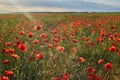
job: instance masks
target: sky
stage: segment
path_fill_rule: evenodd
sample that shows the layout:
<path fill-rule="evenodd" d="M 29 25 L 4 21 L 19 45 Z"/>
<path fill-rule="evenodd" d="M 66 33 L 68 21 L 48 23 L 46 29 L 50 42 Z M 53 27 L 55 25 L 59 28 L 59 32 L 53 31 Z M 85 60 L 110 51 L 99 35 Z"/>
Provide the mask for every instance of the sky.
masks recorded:
<path fill-rule="evenodd" d="M 18 12 L 120 12 L 120 0 L 0 0 L 0 13 Z"/>

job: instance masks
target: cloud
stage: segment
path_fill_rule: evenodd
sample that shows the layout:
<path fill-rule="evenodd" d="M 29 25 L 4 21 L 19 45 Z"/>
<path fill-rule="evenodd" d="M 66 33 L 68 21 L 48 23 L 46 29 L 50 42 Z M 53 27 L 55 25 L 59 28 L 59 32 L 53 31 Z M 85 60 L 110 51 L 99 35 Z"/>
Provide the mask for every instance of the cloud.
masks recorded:
<path fill-rule="evenodd" d="M 67 5 L 70 4 L 70 5 L 75 3 L 76 5 L 76 3 L 87 2 L 101 4 L 115 6 L 120 7 L 120 0 L 0 0 L 1 5 L 2 4 L 11 5 L 14 3 L 16 3 L 23 6 L 53 6 L 58 5 L 58 6 L 62 4 L 64 4 L 61 6 L 65 6 L 67 3 Z"/>
<path fill-rule="evenodd" d="M 71 10 L 71 9 L 62 8 L 58 8 L 52 7 L 54 8 L 48 7 L 26 7 L 17 5 L 13 6 L 15 5 L 12 6 L 6 5 L 0 5 L 0 12 L 6 12 L 4 13 L 9 12 L 70 12 Z M 73 11 L 74 10 L 72 10 L 72 11 Z"/>
<path fill-rule="evenodd" d="M 89 2 L 96 3 L 106 5 L 108 5 L 120 7 L 120 0 L 78 0 L 81 1 Z"/>
<path fill-rule="evenodd" d="M 103 0 L 94 1 L 88 0 L 0 0 L 0 12 L 21 12 L 19 11 L 23 12 L 21 11 L 32 12 L 50 12 L 48 11 L 53 12 L 69 12 L 73 11 L 76 12 L 91 11 L 97 11 L 95 12 L 104 11 L 120 11 L 120 8 L 115 6 L 111 6 L 107 4 L 106 5 L 101 3 Z M 104 0 L 107 1 L 109 0 Z"/>

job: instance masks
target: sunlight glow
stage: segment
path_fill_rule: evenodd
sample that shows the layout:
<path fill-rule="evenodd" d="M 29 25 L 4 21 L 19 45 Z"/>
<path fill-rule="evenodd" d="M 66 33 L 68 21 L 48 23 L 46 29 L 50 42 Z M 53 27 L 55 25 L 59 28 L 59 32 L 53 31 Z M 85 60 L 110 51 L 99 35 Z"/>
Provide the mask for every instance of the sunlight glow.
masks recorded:
<path fill-rule="evenodd" d="M 31 21 L 33 21 L 35 19 L 31 16 L 33 15 L 31 15 L 24 10 L 24 7 L 20 6 L 15 0 L 9 0 L 9 2 L 11 2 L 16 8 L 17 9 L 21 12 L 23 12 L 24 15 Z"/>

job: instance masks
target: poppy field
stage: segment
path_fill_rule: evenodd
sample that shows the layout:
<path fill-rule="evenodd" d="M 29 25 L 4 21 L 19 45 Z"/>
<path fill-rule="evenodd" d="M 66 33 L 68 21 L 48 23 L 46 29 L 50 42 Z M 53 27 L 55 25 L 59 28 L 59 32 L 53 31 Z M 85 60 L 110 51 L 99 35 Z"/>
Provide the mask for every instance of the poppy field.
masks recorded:
<path fill-rule="evenodd" d="M 30 14 L 0 14 L 0 80 L 120 80 L 120 14 L 118 13 L 63 13 L 59 14 L 51 13 L 34 14 L 28 13 Z"/>

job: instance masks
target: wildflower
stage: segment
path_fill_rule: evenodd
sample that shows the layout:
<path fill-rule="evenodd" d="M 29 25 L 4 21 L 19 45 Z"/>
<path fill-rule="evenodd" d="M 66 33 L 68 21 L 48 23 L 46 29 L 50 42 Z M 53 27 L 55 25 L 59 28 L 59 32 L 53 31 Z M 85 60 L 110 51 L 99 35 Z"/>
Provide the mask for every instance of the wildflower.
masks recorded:
<path fill-rule="evenodd" d="M 40 38 L 46 38 L 47 37 L 46 33 L 41 33 L 40 36 Z"/>
<path fill-rule="evenodd" d="M 4 45 L 9 46 L 11 45 L 11 42 L 8 42 Z"/>
<path fill-rule="evenodd" d="M 76 48 L 75 47 L 71 48 L 72 51 L 75 52 L 79 49 Z"/>
<path fill-rule="evenodd" d="M 22 35 L 26 33 L 24 31 L 20 31 L 19 34 Z"/>
<path fill-rule="evenodd" d="M 0 80 L 8 80 L 10 79 L 6 76 L 0 76 Z"/>
<path fill-rule="evenodd" d="M 35 35 L 31 32 L 29 32 L 28 35 L 29 38 L 31 38 Z"/>
<path fill-rule="evenodd" d="M 40 25 L 38 25 L 34 27 L 34 30 L 39 30 L 43 27 Z"/>
<path fill-rule="evenodd" d="M 48 44 L 48 48 L 52 48 L 53 46 L 53 44 Z"/>
<path fill-rule="evenodd" d="M 31 56 L 29 59 L 30 61 L 34 61 L 34 57 Z"/>
<path fill-rule="evenodd" d="M 118 50 L 117 54 L 120 56 L 120 50 Z"/>
<path fill-rule="evenodd" d="M 79 57 L 78 61 L 82 63 L 86 60 L 82 57 Z"/>
<path fill-rule="evenodd" d="M 82 40 L 87 41 L 88 41 L 90 40 L 86 37 L 82 37 Z"/>
<path fill-rule="evenodd" d="M 54 80 L 60 80 L 60 78 L 56 77 L 55 76 Z"/>
<path fill-rule="evenodd" d="M 18 46 L 18 49 L 24 52 L 28 51 L 27 50 L 27 46 L 26 45 L 22 43 L 23 44 L 19 44 Z"/>
<path fill-rule="evenodd" d="M 110 63 L 106 63 L 104 66 L 105 69 L 107 70 L 111 70 L 112 68 L 112 64 Z"/>
<path fill-rule="evenodd" d="M 33 52 L 34 54 L 38 54 L 39 51 L 38 50 L 34 50 Z"/>
<path fill-rule="evenodd" d="M 12 56 L 11 54 L 12 58 L 17 59 L 20 57 L 16 54 L 12 54 Z"/>
<path fill-rule="evenodd" d="M 64 37 L 63 36 L 62 41 L 65 41 L 67 39 Z"/>
<path fill-rule="evenodd" d="M 115 29 L 115 25 L 112 25 L 108 27 L 111 29 Z"/>
<path fill-rule="evenodd" d="M 54 46 L 58 46 L 59 44 L 59 42 L 54 42 Z"/>
<path fill-rule="evenodd" d="M 101 80 L 99 76 L 95 74 L 88 74 L 88 80 Z"/>
<path fill-rule="evenodd" d="M 120 38 L 116 38 L 116 42 L 120 42 Z"/>
<path fill-rule="evenodd" d="M 16 42 L 16 45 L 19 45 L 21 43 L 18 39 Z"/>
<path fill-rule="evenodd" d="M 92 67 L 88 67 L 87 69 L 88 73 L 94 73 L 95 71 L 96 70 Z"/>
<path fill-rule="evenodd" d="M 103 42 L 103 38 L 101 37 L 99 37 L 95 40 L 98 42 Z"/>
<path fill-rule="evenodd" d="M 36 44 L 38 44 L 39 41 L 36 39 L 34 39 L 33 43 Z"/>
<path fill-rule="evenodd" d="M 73 42 L 76 43 L 79 41 L 77 39 L 73 39 Z"/>
<path fill-rule="evenodd" d="M 44 55 L 45 54 L 37 54 L 36 57 L 38 59 L 42 59 Z"/>
<path fill-rule="evenodd" d="M 53 38 L 53 41 L 56 43 L 60 42 L 59 41 L 59 39 L 57 38 Z"/>
<path fill-rule="evenodd" d="M 14 53 L 16 51 L 13 49 L 9 49 L 10 54 L 11 53 Z"/>
<path fill-rule="evenodd" d="M 53 34 L 55 34 L 59 31 L 57 29 L 53 29 L 51 32 Z"/>
<path fill-rule="evenodd" d="M 104 62 L 104 60 L 103 59 L 99 59 L 98 62 L 98 64 L 100 64 Z"/>
<path fill-rule="evenodd" d="M 9 63 L 9 60 L 3 60 L 5 61 L 2 63 L 7 64 Z"/>
<path fill-rule="evenodd" d="M 63 80 L 69 80 L 70 74 L 66 73 L 64 74 L 63 75 Z"/>
<path fill-rule="evenodd" d="M 5 74 L 6 76 L 10 76 L 13 75 L 13 71 L 7 70 L 6 69 Z"/>
<path fill-rule="evenodd" d="M 8 50 L 5 48 L 4 48 L 0 51 L 3 53 L 4 53 Z"/>
<path fill-rule="evenodd" d="M 59 45 L 56 49 L 56 51 L 61 52 L 63 52 L 64 51 L 64 47 L 60 46 Z"/>
<path fill-rule="evenodd" d="M 116 46 L 112 45 L 109 49 L 110 52 L 116 51 L 117 50 Z"/>

